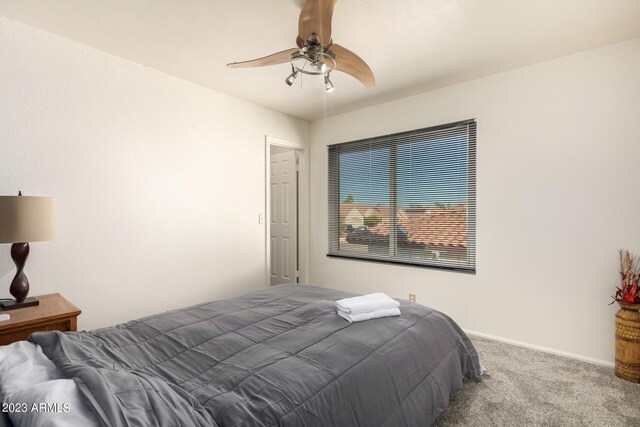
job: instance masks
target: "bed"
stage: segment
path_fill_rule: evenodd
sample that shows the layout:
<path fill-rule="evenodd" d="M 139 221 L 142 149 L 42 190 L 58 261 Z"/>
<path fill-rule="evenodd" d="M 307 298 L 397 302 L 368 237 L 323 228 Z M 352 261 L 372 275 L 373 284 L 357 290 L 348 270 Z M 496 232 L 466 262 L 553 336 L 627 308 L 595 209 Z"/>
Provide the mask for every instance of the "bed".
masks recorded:
<path fill-rule="evenodd" d="M 303 285 L 280 285 L 234 298 L 197 305 L 94 331 L 74 333 L 41 332 L 30 335 L 29 341 L 38 345 L 56 370 L 55 378 L 72 386 L 95 423 L 102 426 L 357 426 L 428 426 L 446 409 L 450 396 L 463 387 L 463 379 L 481 381 L 481 368 L 476 351 L 469 339 L 453 320 L 444 314 L 421 305 L 401 300 L 401 316 L 349 323 L 336 314 L 334 301 L 354 295 L 327 288 Z"/>

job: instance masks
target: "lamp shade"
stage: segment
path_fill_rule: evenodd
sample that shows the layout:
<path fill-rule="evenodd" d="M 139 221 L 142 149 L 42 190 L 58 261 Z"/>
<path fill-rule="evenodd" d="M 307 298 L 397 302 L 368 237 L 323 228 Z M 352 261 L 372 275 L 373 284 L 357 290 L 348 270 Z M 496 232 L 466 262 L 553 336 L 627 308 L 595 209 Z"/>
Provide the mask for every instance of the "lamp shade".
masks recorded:
<path fill-rule="evenodd" d="M 0 196 L 0 243 L 17 243 L 32 242 L 54 240 L 57 236 L 57 220 L 55 199 L 50 197 L 18 196 Z"/>

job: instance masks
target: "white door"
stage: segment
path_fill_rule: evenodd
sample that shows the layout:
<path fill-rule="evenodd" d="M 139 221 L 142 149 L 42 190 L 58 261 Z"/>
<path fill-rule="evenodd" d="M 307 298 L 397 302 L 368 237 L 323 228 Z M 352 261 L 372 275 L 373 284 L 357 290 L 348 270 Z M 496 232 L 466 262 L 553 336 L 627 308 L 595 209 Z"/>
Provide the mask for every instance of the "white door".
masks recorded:
<path fill-rule="evenodd" d="M 270 155 L 270 257 L 270 284 L 275 285 L 285 283 L 297 283 L 297 173 L 296 160 L 297 152 L 292 150 Z"/>

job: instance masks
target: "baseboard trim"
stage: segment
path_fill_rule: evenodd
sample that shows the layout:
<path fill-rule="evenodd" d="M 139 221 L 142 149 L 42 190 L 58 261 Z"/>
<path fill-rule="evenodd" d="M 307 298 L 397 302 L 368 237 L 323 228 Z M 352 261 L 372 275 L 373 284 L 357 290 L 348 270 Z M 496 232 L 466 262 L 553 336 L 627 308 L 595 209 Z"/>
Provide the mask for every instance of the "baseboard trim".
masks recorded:
<path fill-rule="evenodd" d="M 476 336 L 508 344 L 539 351 L 551 354 L 587 362 L 597 365 L 609 367 L 614 367 L 615 363 L 604 360 L 584 356 L 573 353 L 557 350 L 541 346 L 526 343 L 518 341 L 470 330 L 464 329 L 465 333 L 472 336 Z"/>

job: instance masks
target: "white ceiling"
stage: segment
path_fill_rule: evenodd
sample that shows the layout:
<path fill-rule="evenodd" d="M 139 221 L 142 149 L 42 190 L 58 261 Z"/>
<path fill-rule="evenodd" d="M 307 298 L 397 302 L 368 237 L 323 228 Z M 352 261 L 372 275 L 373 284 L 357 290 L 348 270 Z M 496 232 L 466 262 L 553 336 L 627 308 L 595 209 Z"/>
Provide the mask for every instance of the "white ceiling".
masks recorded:
<path fill-rule="evenodd" d="M 324 94 L 321 77 L 302 76 L 291 88 L 283 82 L 290 72 L 289 64 L 249 69 L 228 69 L 225 63 L 252 59 L 294 47 L 299 13 L 303 0 L 0 0 L 0 15 L 93 47 L 198 84 L 302 119 L 311 120 L 387 101 L 534 63 L 640 36 L 640 0 L 343 0 L 338 4 L 333 21 L 333 40 L 358 54 L 370 65 L 376 77 L 377 88 L 367 89 L 350 76 L 335 71 L 331 76 L 337 90 L 330 94 Z"/>

